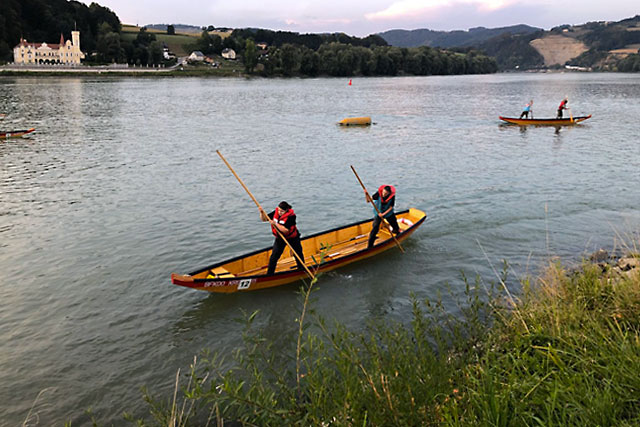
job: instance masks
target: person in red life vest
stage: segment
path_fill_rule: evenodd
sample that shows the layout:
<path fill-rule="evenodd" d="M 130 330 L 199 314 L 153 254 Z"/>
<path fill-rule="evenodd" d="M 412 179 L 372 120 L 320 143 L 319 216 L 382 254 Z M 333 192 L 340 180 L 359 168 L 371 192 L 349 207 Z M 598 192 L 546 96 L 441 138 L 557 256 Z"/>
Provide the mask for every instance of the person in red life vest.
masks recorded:
<path fill-rule="evenodd" d="M 365 197 L 368 202 L 374 204 L 378 209 L 374 208 L 374 216 L 372 229 L 370 233 L 367 248 L 373 247 L 381 223 L 383 218 L 390 224 L 395 234 L 399 234 L 400 232 L 399 226 L 393 209 L 395 204 L 395 195 L 396 191 L 394 187 L 390 185 L 384 185 L 379 187 L 378 191 L 371 197 L 365 190 Z"/>
<path fill-rule="evenodd" d="M 568 98 L 566 96 L 561 102 L 558 108 L 557 114 L 557 118 L 559 119 L 563 118 L 563 110 L 567 109 Z"/>
<path fill-rule="evenodd" d="M 271 255 L 269 261 L 267 275 L 274 274 L 278 260 L 282 254 L 287 245 L 280 235 L 284 236 L 292 247 L 303 261 L 304 257 L 300 238 L 300 234 L 296 225 L 296 216 L 291 206 L 286 201 L 282 201 L 278 205 L 275 210 L 267 215 L 262 209 L 260 212 L 262 221 L 271 223 L 272 231 L 275 237 Z M 295 256 L 298 268 L 304 268 L 303 264 Z M 276 228 L 280 233 L 276 232 Z"/>

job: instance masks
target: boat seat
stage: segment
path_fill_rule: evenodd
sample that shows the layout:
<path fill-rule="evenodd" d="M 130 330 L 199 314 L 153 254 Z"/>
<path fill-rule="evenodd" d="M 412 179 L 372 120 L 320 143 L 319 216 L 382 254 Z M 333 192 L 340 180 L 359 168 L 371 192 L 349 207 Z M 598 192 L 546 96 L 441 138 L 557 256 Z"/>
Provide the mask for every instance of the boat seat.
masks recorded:
<path fill-rule="evenodd" d="M 208 279 L 227 278 L 231 278 L 236 276 L 227 270 L 222 267 L 217 267 L 217 268 L 209 270 L 208 274 L 206 278 Z"/>

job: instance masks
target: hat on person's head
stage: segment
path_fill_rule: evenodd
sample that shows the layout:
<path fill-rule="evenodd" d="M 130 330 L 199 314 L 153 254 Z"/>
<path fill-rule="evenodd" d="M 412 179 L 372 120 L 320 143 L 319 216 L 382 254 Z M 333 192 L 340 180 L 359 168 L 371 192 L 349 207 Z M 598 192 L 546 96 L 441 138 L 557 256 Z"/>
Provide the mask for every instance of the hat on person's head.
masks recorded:
<path fill-rule="evenodd" d="M 281 201 L 278 205 L 279 208 L 284 210 L 286 211 L 290 209 L 291 209 L 292 206 L 288 203 L 285 201 Z"/>

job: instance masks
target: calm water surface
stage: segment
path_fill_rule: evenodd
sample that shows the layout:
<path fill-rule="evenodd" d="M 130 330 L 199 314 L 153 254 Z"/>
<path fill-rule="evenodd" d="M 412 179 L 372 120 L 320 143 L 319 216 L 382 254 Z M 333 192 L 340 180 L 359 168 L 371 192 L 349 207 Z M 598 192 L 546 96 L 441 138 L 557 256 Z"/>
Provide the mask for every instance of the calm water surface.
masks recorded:
<path fill-rule="evenodd" d="M 387 182 L 398 187 L 398 208 L 417 207 L 426 211 L 430 218 L 405 245 L 405 255 L 396 250 L 322 277 L 314 306 L 320 314 L 358 329 L 374 318 L 409 320 L 411 292 L 421 298 L 434 297 L 450 284 L 455 292 L 462 290 L 461 272 L 493 279 L 491 268 L 507 258 L 517 274 L 533 273 L 550 254 L 572 262 L 600 247 L 610 248 L 639 229 L 640 125 L 640 76 L 608 74 L 515 74 L 484 76 L 355 79 L 351 87 L 347 79 L 263 80 L 67 78 L 0 78 L 0 113 L 8 113 L 0 129 L 38 128 L 34 136 L 0 143 L 0 425 L 20 425 L 40 392 L 44 390 L 34 407 L 42 424 L 87 423 L 86 408 L 102 423 L 122 423 L 122 411 L 145 414 L 139 386 L 146 385 L 157 394 L 169 395 L 178 368 L 185 368 L 204 346 L 227 353 L 239 345 L 242 325 L 235 321 L 245 312 L 261 311 L 255 327 L 273 339 L 295 329 L 294 320 L 300 308 L 296 285 L 243 294 L 212 295 L 170 285 L 170 272 L 189 272 L 206 264 L 271 245 L 272 237 L 250 200 L 214 152 L 220 149 L 266 208 L 286 199 L 295 207 L 303 235 L 366 218 L 371 212 L 349 167 L 352 163 L 371 189 Z M 563 95 L 569 95 L 573 115 L 593 114 L 593 118 L 576 128 L 523 128 L 499 125 L 498 115 L 518 115 L 526 102 L 533 97 L 535 117 L 552 117 Z M 334 123 L 346 116 L 371 115 L 377 124 L 369 128 L 339 128 Z"/>

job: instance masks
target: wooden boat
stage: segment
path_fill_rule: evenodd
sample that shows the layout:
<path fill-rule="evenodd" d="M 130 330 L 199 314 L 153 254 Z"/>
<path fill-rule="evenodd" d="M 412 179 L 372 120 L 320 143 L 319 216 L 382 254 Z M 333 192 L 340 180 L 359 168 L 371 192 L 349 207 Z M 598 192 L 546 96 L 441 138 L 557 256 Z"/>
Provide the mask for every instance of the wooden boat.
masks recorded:
<path fill-rule="evenodd" d="M 499 120 L 500 119 L 508 123 L 519 125 L 545 125 L 556 126 L 573 125 L 593 117 L 590 115 L 586 116 L 579 116 L 573 117 L 573 121 L 570 117 L 558 119 L 556 118 L 534 119 L 528 119 L 512 118 L 499 116 Z"/>
<path fill-rule="evenodd" d="M 0 132 L 0 139 L 4 139 L 21 137 L 35 131 L 35 128 L 31 128 L 27 130 L 19 130 L 8 132 Z"/>
<path fill-rule="evenodd" d="M 354 117 L 352 118 L 346 118 L 337 123 L 340 125 L 343 126 L 367 126 L 371 125 L 372 121 L 371 122 L 371 117 Z"/>
<path fill-rule="evenodd" d="M 229 293 L 240 291 L 249 291 L 282 285 L 308 278 L 306 270 L 297 268 L 296 262 L 289 249 L 286 249 L 278 263 L 274 275 L 266 275 L 268 261 L 271 254 L 271 248 L 266 248 L 202 268 L 186 275 L 172 274 L 171 279 L 173 284 L 210 292 Z M 373 248 L 367 249 L 368 236 L 372 226 L 372 220 L 369 219 L 312 235 L 302 239 L 303 252 L 305 256 L 305 263 L 311 271 L 316 271 L 316 260 L 320 261 L 324 252 L 324 258 L 316 272 L 323 273 L 345 265 L 374 256 L 396 246 L 396 244 L 387 227 L 381 226 Z M 400 243 L 408 238 L 426 219 L 426 213 L 417 209 L 412 208 L 396 214 L 401 231 L 396 237 Z"/>

